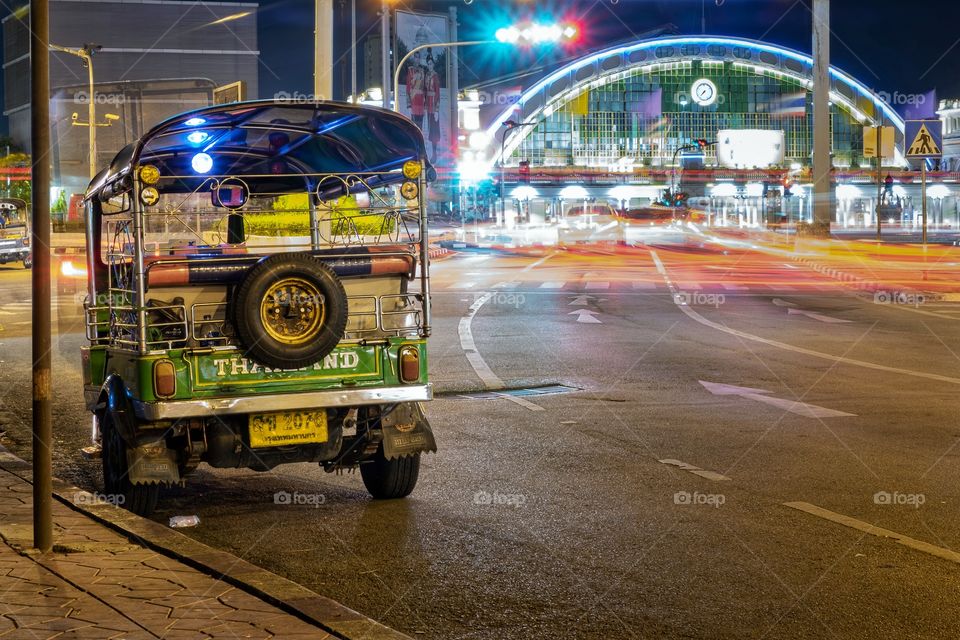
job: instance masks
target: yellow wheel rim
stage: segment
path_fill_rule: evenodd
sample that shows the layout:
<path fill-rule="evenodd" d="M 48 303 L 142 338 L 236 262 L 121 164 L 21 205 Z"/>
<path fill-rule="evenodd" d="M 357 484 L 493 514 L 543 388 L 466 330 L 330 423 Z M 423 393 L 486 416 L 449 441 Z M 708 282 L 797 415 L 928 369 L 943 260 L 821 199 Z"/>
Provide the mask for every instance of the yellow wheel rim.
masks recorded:
<path fill-rule="evenodd" d="M 299 345 L 316 338 L 325 320 L 325 300 L 323 295 L 313 283 L 301 278 L 289 277 L 280 280 L 272 285 L 262 298 L 260 308 L 261 320 L 266 333 L 273 339 L 284 344 Z"/>

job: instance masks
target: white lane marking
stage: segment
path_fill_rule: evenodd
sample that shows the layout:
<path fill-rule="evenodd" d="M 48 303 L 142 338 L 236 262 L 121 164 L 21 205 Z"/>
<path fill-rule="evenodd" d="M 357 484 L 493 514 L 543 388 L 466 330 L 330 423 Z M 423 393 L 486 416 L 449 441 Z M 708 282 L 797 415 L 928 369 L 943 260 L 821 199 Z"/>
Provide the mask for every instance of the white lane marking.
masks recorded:
<path fill-rule="evenodd" d="M 813 312 L 795 308 L 788 308 L 787 313 L 789 315 L 801 315 L 821 322 L 833 324 L 846 323 L 851 323 L 851 320 L 836 318 Z"/>
<path fill-rule="evenodd" d="M 713 481 L 728 481 L 730 478 L 721 474 L 711 471 L 705 470 L 690 464 L 678 460 L 670 459 L 657 460 L 663 464 L 678 467 L 683 470 Z"/>
<path fill-rule="evenodd" d="M 515 403 L 528 409 L 534 411 L 544 411 L 544 408 L 529 401 L 523 398 L 504 393 L 496 393 L 497 396 Z"/>
<path fill-rule="evenodd" d="M 461 346 L 472 368 L 488 390 L 495 391 L 506 388 L 504 382 L 492 371 L 478 351 L 472 333 L 472 321 L 482 306 L 494 296 L 496 292 L 490 291 L 481 296 L 470 306 L 468 314 L 460 319 L 458 330 Z M 543 408 L 525 399 L 498 393 L 497 395 L 501 397 L 533 411 L 542 411 Z M 550 255 L 537 262 L 542 264 Z M 498 283 L 496 287 L 508 283 Z"/>
<path fill-rule="evenodd" d="M 586 290 L 605 290 L 610 288 L 610 282 L 588 282 L 585 287 Z"/>
<path fill-rule="evenodd" d="M 537 267 L 540 266 L 553 257 L 557 254 L 556 250 L 546 255 L 540 259 L 521 269 L 521 272 L 528 272 Z"/>
<path fill-rule="evenodd" d="M 732 291 L 748 291 L 749 287 L 733 284 L 721 283 L 721 288 L 722 286 L 725 290 Z"/>
<path fill-rule="evenodd" d="M 594 317 L 597 312 L 587 309 L 578 309 L 571 312 L 567 315 L 578 315 L 577 320 L 578 323 L 603 323 Z"/>
<path fill-rule="evenodd" d="M 589 304 L 589 300 L 595 299 L 595 296 L 585 295 L 579 295 L 572 300 L 567 306 L 585 306 Z"/>
<path fill-rule="evenodd" d="M 501 289 L 516 288 L 520 286 L 521 282 L 519 281 L 510 281 L 506 282 L 496 283 L 492 288 L 497 289 Z"/>
<path fill-rule="evenodd" d="M 792 307 L 796 307 L 798 306 L 794 303 L 777 298 L 773 298 L 771 302 L 776 306 L 791 308 Z"/>
<path fill-rule="evenodd" d="M 656 289 L 657 284 L 653 282 L 643 281 L 634 281 L 632 284 L 632 288 L 638 290 L 649 290 Z"/>
<path fill-rule="evenodd" d="M 469 281 L 467 282 L 462 282 L 454 284 L 449 287 L 452 289 L 470 289 L 476 287 L 476 282 Z"/>
<path fill-rule="evenodd" d="M 563 288 L 566 283 L 563 281 L 551 281 L 549 282 L 545 282 L 541 284 L 539 288 L 544 289 L 559 289 Z"/>
<path fill-rule="evenodd" d="M 651 255 L 659 272 L 663 275 L 664 279 L 671 291 L 673 300 L 677 307 L 692 320 L 704 326 L 747 340 L 785 350 L 831 361 L 864 368 L 932 380 L 956 385 L 960 385 L 960 378 L 900 368 L 844 357 L 795 346 L 727 327 L 721 324 L 709 320 L 687 306 L 677 303 L 677 297 L 678 291 L 670 279 L 662 262 L 656 252 L 651 250 Z M 893 307 L 901 308 L 900 304 Z"/>
<path fill-rule="evenodd" d="M 776 284 L 778 285 L 766 285 L 770 290 L 778 292 L 794 292 L 798 290 L 795 287 Z"/>
<path fill-rule="evenodd" d="M 769 396 L 770 391 L 765 390 L 711 382 L 701 380 L 697 381 L 713 395 L 734 395 L 767 404 L 789 412 L 806 417 L 818 419 L 836 417 L 853 417 L 857 415 L 803 402 Z"/>
<path fill-rule="evenodd" d="M 782 267 L 783 266 L 789 269 L 796 270 L 800 268 L 798 266 L 786 263 L 782 263 Z"/>
<path fill-rule="evenodd" d="M 841 525 L 852 528 L 877 537 L 890 539 L 901 545 L 956 563 L 960 563 L 960 553 L 924 542 L 871 524 L 867 522 L 828 510 L 806 502 L 785 502 L 784 506 L 804 512 Z"/>
<path fill-rule="evenodd" d="M 505 388 L 503 381 L 493 373 L 477 350 L 472 333 L 472 320 L 481 307 L 495 295 L 493 292 L 488 292 L 479 298 L 470 306 L 468 314 L 460 319 L 458 330 L 461 347 L 475 372 L 488 390 L 496 390 Z"/>

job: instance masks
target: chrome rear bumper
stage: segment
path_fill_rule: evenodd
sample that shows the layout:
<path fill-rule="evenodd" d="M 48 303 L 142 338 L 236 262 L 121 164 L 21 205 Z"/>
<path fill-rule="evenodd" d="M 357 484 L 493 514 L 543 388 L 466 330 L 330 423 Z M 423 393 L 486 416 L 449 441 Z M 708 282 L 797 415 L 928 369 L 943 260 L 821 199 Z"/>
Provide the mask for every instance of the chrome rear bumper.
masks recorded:
<path fill-rule="evenodd" d="M 410 386 L 363 389 L 342 389 L 325 391 L 244 396 L 237 397 L 156 402 L 150 403 L 133 400 L 134 411 L 139 419 L 149 421 L 207 417 L 214 415 L 246 414 L 328 407 L 346 407 L 432 400 L 433 395 L 432 384 Z"/>

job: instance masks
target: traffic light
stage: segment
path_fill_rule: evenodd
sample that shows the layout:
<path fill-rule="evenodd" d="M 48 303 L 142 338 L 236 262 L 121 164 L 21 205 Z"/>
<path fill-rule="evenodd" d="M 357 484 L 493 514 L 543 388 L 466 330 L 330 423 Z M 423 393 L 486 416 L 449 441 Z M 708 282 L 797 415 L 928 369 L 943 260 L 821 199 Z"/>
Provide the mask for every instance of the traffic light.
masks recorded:
<path fill-rule="evenodd" d="M 793 185 L 788 177 L 784 177 L 781 181 L 781 186 L 783 190 L 783 197 L 791 197 L 791 189 Z"/>
<path fill-rule="evenodd" d="M 675 207 L 680 207 L 684 206 L 688 198 L 688 193 L 680 191 L 675 194 L 673 199 L 673 203 Z"/>
<path fill-rule="evenodd" d="M 704 139 L 696 139 L 695 142 L 701 151 L 702 150 L 706 150 L 706 149 L 709 145 L 710 144 L 708 140 Z"/>
<path fill-rule="evenodd" d="M 530 180 L 530 164 L 529 160 L 523 160 L 519 162 L 519 182 L 523 184 L 529 184 Z"/>

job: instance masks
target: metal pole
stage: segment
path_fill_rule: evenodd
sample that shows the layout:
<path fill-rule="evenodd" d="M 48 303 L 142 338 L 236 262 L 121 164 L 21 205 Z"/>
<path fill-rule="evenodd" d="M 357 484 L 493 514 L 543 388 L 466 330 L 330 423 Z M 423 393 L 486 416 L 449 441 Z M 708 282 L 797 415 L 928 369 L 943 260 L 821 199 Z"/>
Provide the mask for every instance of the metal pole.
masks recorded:
<path fill-rule="evenodd" d="M 85 58 L 88 67 L 89 87 L 88 119 L 89 133 L 89 152 L 90 174 L 91 180 L 97 175 L 96 128 L 96 119 L 95 90 L 92 52 L 88 52 Z"/>
<path fill-rule="evenodd" d="M 500 170 L 500 219 L 497 226 L 501 225 L 505 226 L 505 184 L 504 186 L 505 176 L 504 158 L 505 150 L 505 138 L 510 128 L 508 127 L 502 132 L 501 139 Z"/>
<path fill-rule="evenodd" d="M 357 46 L 357 31 L 356 0 L 351 0 L 351 95 L 354 101 L 357 101 L 357 54 L 356 50 Z"/>
<path fill-rule="evenodd" d="M 49 0 L 30 0 L 31 40 L 31 143 L 32 165 L 32 224 L 31 228 L 33 257 L 32 286 L 32 401 L 33 526 L 34 546 L 40 551 L 46 553 L 52 550 L 52 489 L 51 360 L 50 213 L 51 170 L 47 154 L 50 146 L 49 83 Z"/>
<path fill-rule="evenodd" d="M 829 96 L 830 81 L 829 77 L 830 45 L 829 0 L 813 0 L 813 24 L 812 41 L 814 86 L 813 87 L 813 193 L 814 223 L 819 227 L 819 231 L 829 237 L 829 226 L 833 216 L 831 174 L 831 142 Z"/>
<path fill-rule="evenodd" d="M 449 141 L 450 147 L 448 151 L 454 159 L 459 158 L 459 68 L 457 47 L 450 47 L 447 59 L 447 85 L 450 98 L 450 136 Z M 449 12 L 449 39 L 453 42 L 458 42 L 458 12 L 456 7 L 450 7 Z M 462 213 L 462 207 L 459 194 L 461 186 L 458 174 L 454 174 L 452 181 L 453 200 Z"/>
<path fill-rule="evenodd" d="M 381 42 L 382 100 L 382 107 L 388 110 L 391 106 L 390 68 L 390 10 L 387 0 L 381 1 Z"/>
<path fill-rule="evenodd" d="M 927 204 L 926 185 L 927 181 L 926 174 L 926 158 L 921 158 L 921 187 L 922 209 L 922 243 L 926 249 L 927 241 Z"/>
<path fill-rule="evenodd" d="M 882 133 L 883 129 L 882 122 L 876 126 L 877 132 L 877 184 L 878 194 L 876 210 L 876 240 L 879 244 L 881 240 L 881 211 L 882 189 Z"/>

